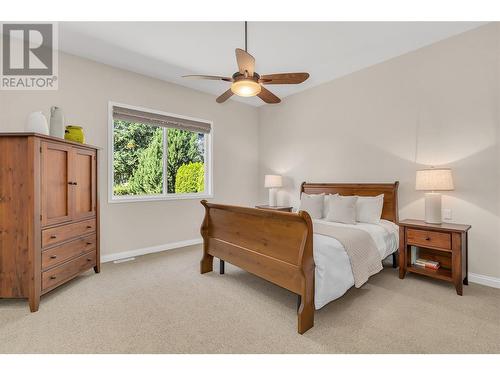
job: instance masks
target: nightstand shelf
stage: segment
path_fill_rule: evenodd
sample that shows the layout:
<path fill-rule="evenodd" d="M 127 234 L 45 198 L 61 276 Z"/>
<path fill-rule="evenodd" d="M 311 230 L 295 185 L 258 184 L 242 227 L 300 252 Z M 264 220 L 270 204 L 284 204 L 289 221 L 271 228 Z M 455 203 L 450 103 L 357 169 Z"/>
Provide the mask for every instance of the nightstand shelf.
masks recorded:
<path fill-rule="evenodd" d="M 440 280 L 449 282 L 454 284 L 457 294 L 462 296 L 463 290 L 463 284 L 468 285 L 468 235 L 469 225 L 447 223 L 439 224 L 429 224 L 419 220 L 403 220 L 398 223 L 400 227 L 399 270 L 399 276 L 402 280 L 408 271 L 409 272 Z M 418 257 L 428 260 L 439 262 L 440 268 L 436 270 L 422 267 L 412 264 L 412 247 L 418 248 L 419 253 Z"/>
<path fill-rule="evenodd" d="M 431 269 L 412 265 L 407 267 L 407 271 L 413 273 L 419 274 L 432 277 L 433 278 L 451 282 L 453 281 L 452 276 L 452 272 L 450 269 L 440 268 L 436 270 Z"/>

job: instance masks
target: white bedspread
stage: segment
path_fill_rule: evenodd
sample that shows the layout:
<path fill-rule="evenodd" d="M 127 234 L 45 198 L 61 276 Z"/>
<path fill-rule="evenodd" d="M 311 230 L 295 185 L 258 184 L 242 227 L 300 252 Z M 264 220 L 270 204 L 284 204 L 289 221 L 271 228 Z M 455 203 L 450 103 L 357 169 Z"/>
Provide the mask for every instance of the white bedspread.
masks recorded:
<path fill-rule="evenodd" d="M 341 243 L 335 239 L 330 237 L 318 234 L 314 234 L 313 241 L 313 254 L 316 267 L 315 270 L 315 308 L 319 309 L 328 303 L 338 298 L 354 285 L 354 280 L 348 256 Z M 383 220 L 378 224 L 358 223 L 354 225 L 332 222 L 319 219 L 313 220 L 313 224 L 319 222 L 329 225 L 344 227 L 349 227 L 364 230 L 371 235 L 379 251 L 381 261 L 385 258 L 393 253 L 398 249 L 399 241 L 399 227 L 395 224 L 387 220 Z"/>

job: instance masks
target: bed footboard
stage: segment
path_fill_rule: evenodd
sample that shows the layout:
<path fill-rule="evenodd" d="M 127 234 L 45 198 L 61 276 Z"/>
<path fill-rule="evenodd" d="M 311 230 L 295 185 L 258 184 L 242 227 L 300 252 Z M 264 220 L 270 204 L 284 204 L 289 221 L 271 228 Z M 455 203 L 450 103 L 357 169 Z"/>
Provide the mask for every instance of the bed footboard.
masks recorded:
<path fill-rule="evenodd" d="M 215 257 L 228 262 L 299 295 L 301 301 L 298 311 L 298 331 L 301 335 L 314 325 L 314 280 L 313 239 L 312 223 L 309 215 L 305 212 L 292 213 L 269 211 L 243 207 L 213 204 L 203 200 L 202 204 L 205 208 L 205 215 L 201 228 L 201 234 L 203 238 L 203 256 L 200 263 L 200 270 L 202 274 L 213 270 L 213 258 Z"/>

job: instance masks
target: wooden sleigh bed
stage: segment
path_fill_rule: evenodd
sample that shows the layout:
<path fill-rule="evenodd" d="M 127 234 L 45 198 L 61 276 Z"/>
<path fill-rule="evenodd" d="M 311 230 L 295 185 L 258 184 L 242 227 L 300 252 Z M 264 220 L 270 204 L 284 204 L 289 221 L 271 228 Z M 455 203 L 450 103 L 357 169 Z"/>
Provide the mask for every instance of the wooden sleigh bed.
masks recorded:
<path fill-rule="evenodd" d="M 224 273 L 224 261 L 228 262 L 294 293 L 299 296 L 298 319 L 298 332 L 302 334 L 314 326 L 314 283 L 315 267 L 313 257 L 313 230 L 311 218 L 306 211 L 291 213 L 209 203 L 203 199 L 202 203 L 205 208 L 205 215 L 201 228 L 201 234 L 203 238 L 203 256 L 199 267 L 202 274 L 213 270 L 213 257 L 221 259 L 221 273 Z M 398 217 L 397 197 L 398 183 L 382 184 L 367 183 L 359 184 L 337 183 L 305 183 L 301 184 L 301 193 L 312 194 L 331 194 L 369 196 L 385 195 L 381 218 L 397 223 Z"/>

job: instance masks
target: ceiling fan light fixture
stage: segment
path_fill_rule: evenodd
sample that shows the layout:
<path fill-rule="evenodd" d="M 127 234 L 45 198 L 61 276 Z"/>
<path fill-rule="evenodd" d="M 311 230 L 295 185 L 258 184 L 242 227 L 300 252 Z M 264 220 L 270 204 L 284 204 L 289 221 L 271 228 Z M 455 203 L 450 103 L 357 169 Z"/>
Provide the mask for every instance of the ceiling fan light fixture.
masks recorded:
<path fill-rule="evenodd" d="M 270 84 L 298 84 L 304 82 L 309 76 L 307 72 L 293 73 L 284 73 L 261 75 L 255 71 L 255 59 L 247 50 L 247 23 L 245 20 L 245 49 L 235 48 L 236 61 L 238 66 L 238 71 L 234 73 L 231 77 L 208 75 L 188 75 L 182 77 L 189 78 L 194 78 L 223 81 L 232 83 L 230 88 L 216 98 L 216 103 L 223 103 L 234 95 L 242 97 L 252 97 L 257 96 L 266 103 L 271 104 L 280 103 L 282 100 L 265 87 Z"/>
<path fill-rule="evenodd" d="M 242 97 L 250 97 L 258 95 L 261 91 L 261 85 L 257 82 L 253 80 L 249 79 L 242 79 L 232 83 L 231 87 L 231 91 L 235 94 Z"/>

